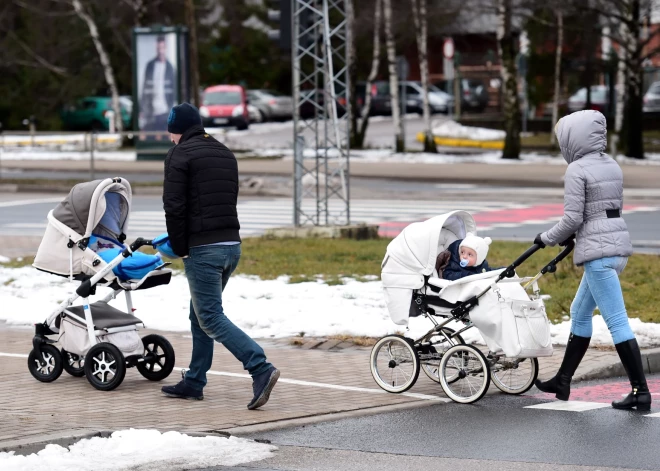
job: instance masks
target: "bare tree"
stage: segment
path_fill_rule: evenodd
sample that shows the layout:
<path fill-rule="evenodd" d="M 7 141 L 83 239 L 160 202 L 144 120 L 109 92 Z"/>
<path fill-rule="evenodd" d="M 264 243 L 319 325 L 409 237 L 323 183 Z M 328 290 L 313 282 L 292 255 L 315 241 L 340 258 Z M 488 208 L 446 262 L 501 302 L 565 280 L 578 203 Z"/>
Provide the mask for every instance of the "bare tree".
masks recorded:
<path fill-rule="evenodd" d="M 393 124 L 395 131 L 395 152 L 404 152 L 404 133 L 403 124 L 400 112 L 399 93 L 399 84 L 396 67 L 396 54 L 394 37 L 392 27 L 392 5 L 391 0 L 383 0 L 383 8 L 385 23 L 385 33 L 389 75 L 391 104 Z"/>
<path fill-rule="evenodd" d="M 381 45 L 380 34 L 382 19 L 382 0 L 375 0 L 374 13 L 373 50 L 371 68 L 365 86 L 365 94 L 364 103 L 361 109 L 359 127 L 356 122 L 354 127 L 355 131 L 354 141 L 355 147 L 359 148 L 363 147 L 369 122 L 372 100 L 371 88 L 373 83 L 377 77 L 380 64 Z M 357 108 L 355 114 L 357 117 Z"/>
<path fill-rule="evenodd" d="M 426 152 L 436 153 L 437 151 L 432 130 L 431 117 L 429 99 L 429 72 L 427 50 L 428 35 L 427 18 L 427 0 L 411 0 L 413 13 L 413 19 L 415 28 L 421 79 L 421 84 L 424 91 L 423 96 L 423 115 L 425 131 L 424 150 Z"/>
<path fill-rule="evenodd" d="M 550 143 L 553 147 L 556 143 L 556 136 L 554 131 L 554 127 L 558 121 L 561 77 L 561 68 L 563 45 L 563 37 L 564 33 L 563 24 L 563 11 L 558 7 L 555 11 L 555 15 L 557 20 L 557 40 L 555 58 L 554 83 L 554 94 L 552 112 L 552 124 L 553 128 L 550 133 Z"/>
<path fill-rule="evenodd" d="M 502 157 L 508 159 L 519 159 L 521 147 L 520 137 L 521 121 L 521 113 L 518 92 L 517 70 L 515 61 L 516 55 L 516 44 L 512 26 L 512 0 L 498 0 L 498 9 L 497 14 L 498 18 L 497 37 L 498 50 L 501 64 L 501 76 L 503 92 L 504 118 L 504 124 L 506 135 Z"/>
<path fill-rule="evenodd" d="M 123 124 L 119 99 L 119 95 L 112 66 L 108 55 L 101 41 L 96 23 L 92 17 L 83 6 L 80 0 L 71 0 L 71 3 L 76 13 L 82 21 L 86 24 L 103 68 L 106 81 L 111 93 L 112 108 L 113 108 L 116 129 L 120 132 L 123 130 Z"/>

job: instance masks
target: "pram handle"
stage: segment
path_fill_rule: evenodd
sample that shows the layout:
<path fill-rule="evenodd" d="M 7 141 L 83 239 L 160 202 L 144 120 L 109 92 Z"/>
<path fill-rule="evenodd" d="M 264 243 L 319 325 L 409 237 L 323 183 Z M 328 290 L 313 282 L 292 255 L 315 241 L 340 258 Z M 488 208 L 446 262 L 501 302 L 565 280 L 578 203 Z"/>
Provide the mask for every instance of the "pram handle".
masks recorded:
<path fill-rule="evenodd" d="M 511 278 L 515 276 L 515 269 L 523 263 L 536 252 L 541 249 L 541 246 L 534 244 L 529 248 L 499 275 L 496 282 L 498 282 L 505 278 Z"/>
<path fill-rule="evenodd" d="M 146 239 L 139 237 L 130 245 L 130 251 L 128 248 L 121 253 L 126 258 L 130 256 L 134 252 L 140 249 L 141 247 L 149 245 L 153 245 L 153 241 L 150 239 Z"/>
<path fill-rule="evenodd" d="M 554 259 L 544 266 L 541 270 L 541 274 L 552 273 L 556 272 L 556 265 L 567 257 L 573 250 L 575 246 L 575 239 L 571 238 L 566 241 L 564 248 Z"/>

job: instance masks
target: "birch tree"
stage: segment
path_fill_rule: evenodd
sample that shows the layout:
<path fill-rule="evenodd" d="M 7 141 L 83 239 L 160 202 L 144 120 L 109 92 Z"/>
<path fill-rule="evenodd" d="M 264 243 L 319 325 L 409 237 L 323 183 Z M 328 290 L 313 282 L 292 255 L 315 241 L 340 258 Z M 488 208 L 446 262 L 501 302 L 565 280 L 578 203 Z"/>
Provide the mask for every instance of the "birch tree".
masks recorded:
<path fill-rule="evenodd" d="M 190 80 L 191 96 L 194 106 L 200 107 L 199 86 L 200 82 L 199 77 L 198 54 L 198 49 L 195 8 L 193 0 L 185 0 L 185 5 L 186 21 L 189 32 L 189 48 L 190 70 Z"/>
<path fill-rule="evenodd" d="M 92 17 L 85 9 L 80 0 L 71 0 L 71 3 L 77 15 L 88 27 L 90 36 L 93 42 L 103 68 L 105 79 L 111 93 L 111 99 L 115 122 L 115 126 L 118 132 L 123 131 L 123 122 L 121 118 L 121 112 L 118 89 L 116 84 L 114 72 L 108 55 L 101 41 L 96 23 Z"/>
<path fill-rule="evenodd" d="M 515 61 L 516 55 L 515 38 L 512 27 L 512 0 L 497 0 L 497 15 L 498 19 L 497 34 L 497 43 L 501 66 L 501 76 L 503 92 L 504 118 L 504 126 L 506 134 L 502 157 L 506 159 L 519 159 L 521 144 L 520 140 L 521 114 L 518 92 L 517 70 Z"/>
<path fill-rule="evenodd" d="M 374 13 L 374 22 L 373 43 L 372 62 L 370 71 L 365 86 L 365 97 L 362 109 L 361 108 L 359 125 L 355 126 L 356 131 L 354 139 L 355 146 L 359 148 L 363 147 L 366 134 L 368 128 L 372 99 L 371 89 L 373 84 L 377 77 L 380 64 L 381 46 L 380 35 L 382 19 L 382 0 L 375 0 Z M 355 113 L 357 116 L 357 107 Z"/>
<path fill-rule="evenodd" d="M 559 8 L 555 10 L 555 14 L 557 21 L 557 40 L 555 58 L 554 81 L 554 94 L 552 112 L 552 125 L 553 127 L 550 133 L 551 138 L 549 143 L 554 147 L 556 143 L 556 136 L 554 131 L 554 127 L 558 121 L 561 77 L 561 68 L 563 45 L 563 37 L 564 33 L 563 24 L 563 12 Z"/>
<path fill-rule="evenodd" d="M 395 152 L 404 152 L 404 135 L 403 124 L 400 113 L 399 92 L 399 84 L 396 67 L 396 58 L 395 43 L 392 28 L 392 0 L 383 0 L 383 10 L 384 16 L 386 44 L 388 63 L 391 103 L 393 125 L 395 130 Z"/>
<path fill-rule="evenodd" d="M 431 117 L 429 99 L 429 73 L 427 49 L 428 36 L 427 29 L 427 0 L 411 0 L 412 5 L 414 26 L 415 27 L 418 52 L 418 57 L 420 69 L 421 84 L 424 91 L 423 96 L 423 117 L 425 130 L 424 151 L 435 153 L 437 152 L 432 130 Z"/>

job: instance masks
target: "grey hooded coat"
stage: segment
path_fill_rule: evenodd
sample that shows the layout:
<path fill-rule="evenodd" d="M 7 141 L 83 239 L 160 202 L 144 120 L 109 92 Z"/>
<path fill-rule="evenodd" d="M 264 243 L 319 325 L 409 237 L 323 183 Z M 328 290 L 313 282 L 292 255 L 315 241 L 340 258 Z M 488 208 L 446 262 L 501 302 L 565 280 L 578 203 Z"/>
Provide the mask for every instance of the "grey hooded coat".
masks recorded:
<path fill-rule="evenodd" d="M 559 120 L 555 129 L 559 145 L 563 156 L 569 165 L 565 174 L 564 215 L 556 225 L 540 236 L 545 245 L 553 246 L 565 240 L 577 231 L 574 261 L 579 266 L 589 261 L 612 256 L 629 257 L 633 251 L 627 226 L 621 214 L 623 207 L 623 173 L 617 162 L 605 153 L 607 141 L 606 119 L 600 112 L 588 110 L 573 113 Z"/>

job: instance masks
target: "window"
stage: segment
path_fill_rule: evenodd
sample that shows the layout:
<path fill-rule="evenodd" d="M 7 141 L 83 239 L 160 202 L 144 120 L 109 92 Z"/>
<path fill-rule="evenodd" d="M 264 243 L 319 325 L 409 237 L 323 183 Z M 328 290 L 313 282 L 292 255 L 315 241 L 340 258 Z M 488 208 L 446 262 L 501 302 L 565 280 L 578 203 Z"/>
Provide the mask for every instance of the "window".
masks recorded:
<path fill-rule="evenodd" d="M 217 92 L 209 92 L 205 94 L 204 101 L 204 105 L 238 105 L 242 104 L 242 94 L 237 91 L 219 91 Z"/>
<path fill-rule="evenodd" d="M 90 100 L 84 100 L 82 103 L 81 108 L 86 110 L 91 109 L 95 109 L 97 105 L 98 104 L 94 101 Z"/>

